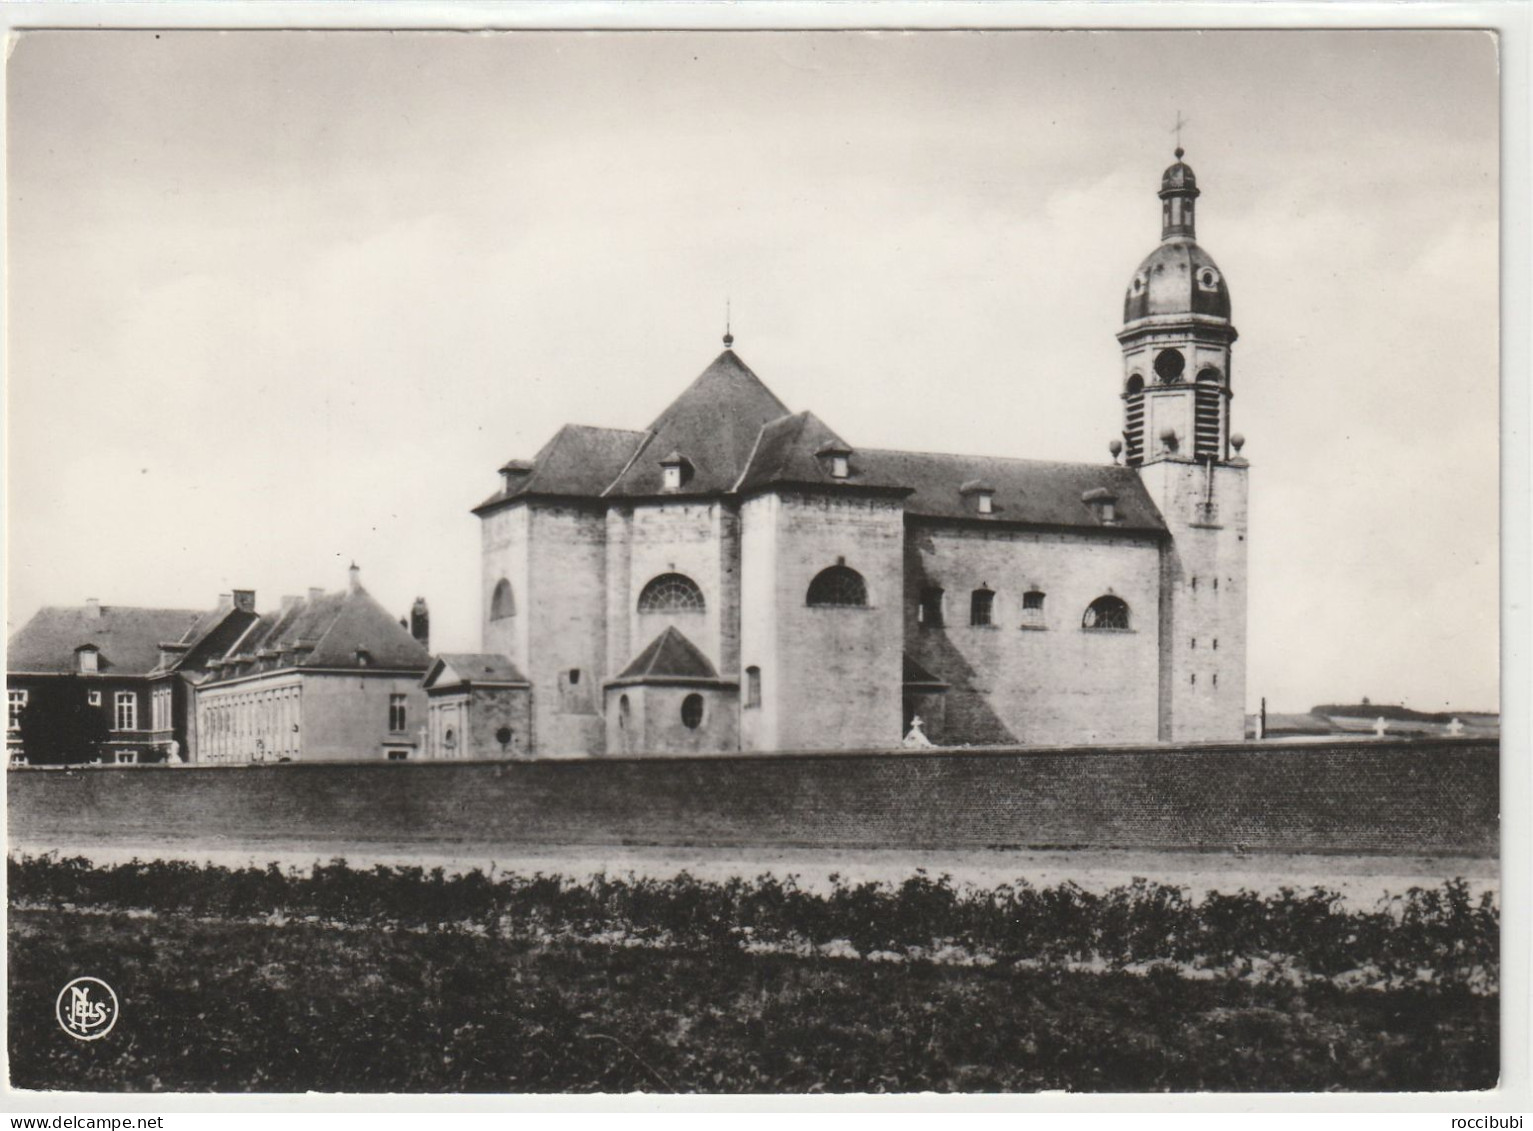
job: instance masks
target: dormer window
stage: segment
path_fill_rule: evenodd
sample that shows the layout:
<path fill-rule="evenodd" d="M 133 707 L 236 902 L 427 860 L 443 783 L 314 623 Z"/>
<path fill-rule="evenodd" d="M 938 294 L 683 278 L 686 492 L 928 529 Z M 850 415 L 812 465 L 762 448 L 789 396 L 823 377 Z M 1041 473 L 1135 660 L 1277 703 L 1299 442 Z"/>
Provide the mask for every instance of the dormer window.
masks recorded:
<path fill-rule="evenodd" d="M 1096 488 L 1083 493 L 1082 500 L 1092 511 L 1102 525 L 1113 525 L 1117 523 L 1116 506 L 1116 497 L 1108 488 Z"/>
<path fill-rule="evenodd" d="M 827 472 L 834 479 L 843 480 L 850 477 L 850 466 L 849 462 L 851 450 L 838 444 L 827 444 L 819 449 L 816 454 Z"/>
<path fill-rule="evenodd" d="M 98 663 L 99 653 L 94 646 L 87 645 L 77 649 L 78 671 L 83 674 L 93 674 L 99 671 Z"/>
<path fill-rule="evenodd" d="M 990 515 L 994 513 L 994 504 L 995 486 L 987 481 L 979 479 L 966 482 L 960 488 L 960 493 L 977 514 Z"/>
<path fill-rule="evenodd" d="M 674 452 L 660 461 L 662 469 L 662 484 L 664 491 L 677 491 L 690 480 L 692 473 L 692 466 L 688 460 L 678 452 Z"/>
<path fill-rule="evenodd" d="M 499 469 L 502 477 L 502 492 L 508 494 L 521 487 L 531 473 L 533 465 L 527 461 L 514 459 L 509 461 Z"/>

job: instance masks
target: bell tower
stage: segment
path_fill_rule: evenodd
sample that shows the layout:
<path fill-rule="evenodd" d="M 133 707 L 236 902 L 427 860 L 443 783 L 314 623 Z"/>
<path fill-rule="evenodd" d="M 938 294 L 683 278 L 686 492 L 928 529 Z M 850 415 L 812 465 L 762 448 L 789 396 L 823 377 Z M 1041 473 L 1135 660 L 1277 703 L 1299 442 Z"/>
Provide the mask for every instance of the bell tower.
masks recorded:
<path fill-rule="evenodd" d="M 1124 360 L 1122 455 L 1137 470 L 1169 529 L 1161 558 L 1159 736 L 1164 742 L 1238 741 L 1244 737 L 1247 549 L 1247 461 L 1239 455 L 1244 441 L 1230 430 L 1232 347 L 1238 335 L 1231 321 L 1230 295 L 1223 273 L 1196 241 L 1195 214 L 1201 189 L 1180 145 L 1160 184 L 1162 241 L 1136 268 L 1125 298 L 1123 329 L 1117 334 Z"/>
<path fill-rule="evenodd" d="M 1124 435 L 1126 463 L 1136 467 L 1176 454 L 1223 461 L 1230 457 L 1231 348 L 1238 335 L 1231 321 L 1230 294 L 1221 270 L 1195 240 L 1195 209 L 1200 192 L 1193 169 L 1182 161 L 1184 150 L 1176 149 L 1176 162 L 1164 171 L 1159 196 L 1162 202 L 1162 242 L 1136 269 L 1125 298 L 1124 327 L 1117 335 L 1124 355 Z"/>

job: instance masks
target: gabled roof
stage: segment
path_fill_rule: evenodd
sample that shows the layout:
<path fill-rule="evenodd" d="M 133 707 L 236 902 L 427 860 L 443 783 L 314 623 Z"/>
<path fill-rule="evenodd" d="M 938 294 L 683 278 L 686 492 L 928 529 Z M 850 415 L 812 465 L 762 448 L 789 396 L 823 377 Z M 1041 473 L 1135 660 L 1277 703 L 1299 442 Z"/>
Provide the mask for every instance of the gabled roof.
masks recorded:
<path fill-rule="evenodd" d="M 810 411 L 778 418 L 762 427 L 749 463 L 733 488 L 743 494 L 768 486 L 794 484 L 803 485 L 866 486 L 854 449 Z M 831 475 L 828 461 L 820 457 L 821 452 L 852 453 L 849 476 L 841 480 Z"/>
<path fill-rule="evenodd" d="M 864 449 L 853 456 L 865 485 L 911 488 L 904 507 L 908 515 L 939 519 L 973 518 L 977 521 L 1159 533 L 1167 527 L 1135 470 L 1124 466 Z M 1115 497 L 1116 523 L 1106 526 L 1081 496 L 1097 488 L 1104 488 Z M 975 479 L 994 489 L 992 515 L 979 516 L 961 489 Z"/>
<path fill-rule="evenodd" d="M 508 657 L 502 654 L 484 653 L 446 653 L 438 655 L 421 683 L 427 689 L 463 686 L 528 686 L 528 680 Z"/>
<path fill-rule="evenodd" d="M 99 651 L 98 670 L 106 674 L 141 675 L 149 673 L 160 661 L 160 641 L 179 641 L 191 631 L 206 614 L 196 610 L 104 606 L 46 607 L 39 610 L 8 642 L 7 667 L 12 672 L 65 673 L 78 671 L 77 649 L 89 644 Z"/>
<path fill-rule="evenodd" d="M 594 498 L 600 496 L 625 467 L 647 437 L 644 432 L 572 424 L 563 426 L 530 462 L 531 473 L 517 475 L 508 490 L 506 486 L 473 509 L 476 513 L 512 499 L 532 495 L 545 495 Z M 507 466 L 526 465 L 526 461 L 512 460 Z"/>
<path fill-rule="evenodd" d="M 195 669 L 202 660 L 220 650 L 258 619 L 257 615 L 235 605 L 221 604 L 218 608 L 202 614 L 179 639 L 163 641 L 160 658 L 150 674 L 159 674 L 173 671 Z"/>
<path fill-rule="evenodd" d="M 361 669 L 365 668 L 423 672 L 431 665 L 430 653 L 359 584 L 347 590 L 291 600 L 276 612 L 262 614 L 257 623 L 227 649 L 212 677 L 216 681 L 287 668 Z"/>
<path fill-rule="evenodd" d="M 763 425 L 787 415 L 789 411 L 731 349 L 724 350 L 650 426 L 648 440 L 605 492 L 608 497 L 715 494 L 730 491 L 746 466 Z M 673 453 L 682 455 L 692 467 L 691 477 L 678 490 L 664 491 L 661 459 Z"/>
<path fill-rule="evenodd" d="M 610 684 L 655 682 L 698 682 L 719 683 L 717 673 L 710 661 L 686 636 L 673 626 L 668 626 L 637 655 L 634 659 Z"/>

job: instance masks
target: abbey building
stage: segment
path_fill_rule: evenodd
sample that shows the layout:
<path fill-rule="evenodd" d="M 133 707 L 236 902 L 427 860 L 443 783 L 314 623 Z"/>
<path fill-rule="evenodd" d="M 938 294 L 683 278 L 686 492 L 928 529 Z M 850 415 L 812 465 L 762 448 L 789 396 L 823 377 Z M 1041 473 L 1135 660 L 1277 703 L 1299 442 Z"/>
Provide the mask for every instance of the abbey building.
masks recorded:
<path fill-rule="evenodd" d="M 1112 443 L 1112 463 L 1084 464 L 860 448 L 811 412 L 790 410 L 724 339 L 725 348 L 655 421 L 638 431 L 566 425 L 532 459 L 507 462 L 498 491 L 474 509 L 482 524 L 483 654 L 455 658 L 451 686 L 431 702 L 430 757 L 888 748 L 902 743 L 914 721 L 935 745 L 1114 743 L 1242 739 L 1245 680 L 1247 465 L 1230 430 L 1232 325 L 1227 281 L 1195 240 L 1196 178 L 1180 152 L 1162 178 L 1162 240 L 1131 276 L 1121 329 L 1123 441 Z M 475 729 L 470 671 L 483 670 L 502 726 Z"/>

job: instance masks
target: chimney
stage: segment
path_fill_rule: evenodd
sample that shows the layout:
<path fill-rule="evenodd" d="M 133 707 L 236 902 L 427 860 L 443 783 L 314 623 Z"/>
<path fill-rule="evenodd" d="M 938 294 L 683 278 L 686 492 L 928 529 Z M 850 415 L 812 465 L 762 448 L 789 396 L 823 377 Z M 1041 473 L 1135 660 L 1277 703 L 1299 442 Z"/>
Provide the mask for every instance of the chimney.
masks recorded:
<path fill-rule="evenodd" d="M 348 586 L 350 591 L 355 592 L 361 588 L 360 577 L 360 567 L 353 561 L 349 568 L 349 577 Z"/>
<path fill-rule="evenodd" d="M 302 601 L 302 597 L 295 595 L 284 595 L 281 599 L 281 610 L 285 612 L 289 611 Z"/>
<path fill-rule="evenodd" d="M 429 611 L 426 600 L 422 597 L 417 597 L 411 609 L 409 630 L 413 638 L 425 649 L 429 652 L 429 628 L 430 620 Z"/>
<path fill-rule="evenodd" d="M 85 609 L 87 618 L 99 618 L 101 614 L 101 609 L 99 599 L 94 597 L 87 597 L 85 603 Z"/>
<path fill-rule="evenodd" d="M 310 587 L 308 591 L 308 601 L 315 602 L 321 599 L 324 595 L 324 590 L 319 587 Z"/>
<path fill-rule="evenodd" d="M 255 590 L 241 590 L 235 589 L 232 594 L 234 606 L 243 612 L 255 613 Z"/>
<path fill-rule="evenodd" d="M 234 599 L 232 593 L 223 593 L 218 596 L 217 611 L 221 612 L 231 610 L 234 606 Z"/>

